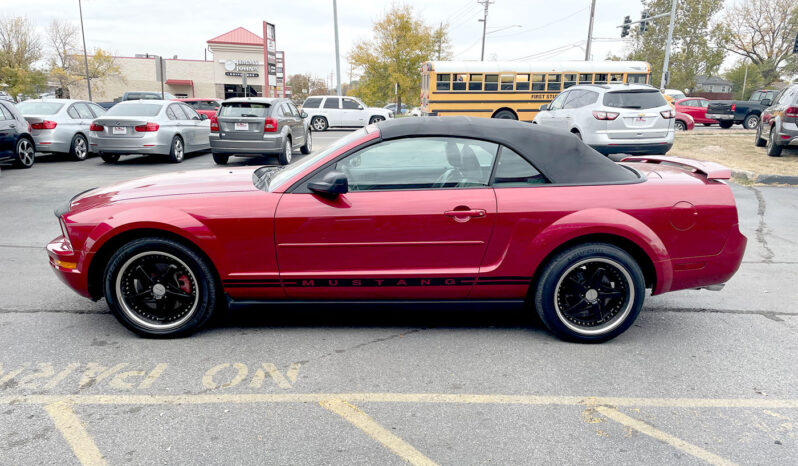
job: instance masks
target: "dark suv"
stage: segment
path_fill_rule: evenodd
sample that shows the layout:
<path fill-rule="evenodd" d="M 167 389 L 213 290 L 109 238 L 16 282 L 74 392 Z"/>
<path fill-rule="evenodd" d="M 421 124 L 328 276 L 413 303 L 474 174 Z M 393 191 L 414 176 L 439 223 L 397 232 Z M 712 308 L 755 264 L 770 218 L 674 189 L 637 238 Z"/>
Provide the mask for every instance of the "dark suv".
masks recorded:
<path fill-rule="evenodd" d="M 781 155 L 782 148 L 786 146 L 798 147 L 798 84 L 792 84 L 783 90 L 774 98 L 773 103 L 762 112 L 761 122 L 758 126 L 754 144 L 759 147 L 767 147 L 767 155 L 776 157 Z"/>
<path fill-rule="evenodd" d="M 14 161 L 15 166 L 22 168 L 29 168 L 33 166 L 35 158 L 35 144 L 30 132 L 32 128 L 12 102 L 0 100 L 0 160 L 5 160 L 10 159 Z"/>
<path fill-rule="evenodd" d="M 216 116 L 211 118 L 210 145 L 214 160 L 218 164 L 226 164 L 230 156 L 246 156 L 277 155 L 281 166 L 291 162 L 293 152 L 297 147 L 304 154 L 309 154 L 312 149 L 312 134 L 305 120 L 307 114 L 299 111 L 289 99 L 248 97 L 246 98 L 234 98 L 223 101 Z"/>

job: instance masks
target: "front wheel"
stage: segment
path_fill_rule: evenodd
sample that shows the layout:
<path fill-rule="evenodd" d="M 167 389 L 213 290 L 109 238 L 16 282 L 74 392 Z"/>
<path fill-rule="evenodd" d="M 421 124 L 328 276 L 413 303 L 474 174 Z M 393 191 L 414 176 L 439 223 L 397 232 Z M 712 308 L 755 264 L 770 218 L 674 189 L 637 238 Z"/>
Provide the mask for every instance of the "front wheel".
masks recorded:
<path fill-rule="evenodd" d="M 687 130 L 687 126 L 686 125 L 683 121 L 679 120 L 676 120 L 674 124 L 674 127 L 676 131 L 685 131 Z"/>
<path fill-rule="evenodd" d="M 743 120 L 743 125 L 745 129 L 755 129 L 759 125 L 760 117 L 757 115 L 751 114 L 753 115 L 749 115 Z"/>
<path fill-rule="evenodd" d="M 33 166 L 35 159 L 35 149 L 33 144 L 29 139 L 22 137 L 17 142 L 15 150 L 16 159 L 15 162 L 15 166 L 22 168 L 30 168 Z"/>
<path fill-rule="evenodd" d="M 278 156 L 278 160 L 281 165 L 287 165 L 291 163 L 293 150 L 292 147 L 292 142 L 290 138 L 286 137 L 285 140 L 285 145 L 282 151 Z"/>
<path fill-rule="evenodd" d="M 370 118 L 369 124 L 375 124 L 385 120 L 385 118 L 381 116 L 374 116 Z"/>
<path fill-rule="evenodd" d="M 172 141 L 169 157 L 170 162 L 175 163 L 180 163 L 184 160 L 185 150 L 183 140 L 179 136 L 175 136 Z"/>
<path fill-rule="evenodd" d="M 210 264 L 193 250 L 180 243 L 164 238 L 142 238 L 128 243 L 117 250 L 111 258 L 104 272 L 104 291 L 107 303 L 115 316 L 125 327 L 142 336 L 163 338 L 185 336 L 201 328 L 212 315 L 216 302 L 218 290 Z"/>
<path fill-rule="evenodd" d="M 312 118 L 311 122 L 311 126 L 314 131 L 318 131 L 322 132 L 328 130 L 328 123 L 325 117 L 316 116 Z"/>
<path fill-rule="evenodd" d="M 306 132 L 305 144 L 304 145 L 300 147 L 300 152 L 304 155 L 310 154 L 312 151 L 312 132 L 309 128 Z"/>
<path fill-rule="evenodd" d="M 572 247 L 561 252 L 545 265 L 535 290 L 534 301 L 537 313 L 549 330 L 561 339 L 586 343 L 607 341 L 621 334 L 633 324 L 642 307 L 645 294 L 645 282 L 641 269 L 633 257 L 625 251 L 613 245 L 601 243 L 590 243 Z"/>

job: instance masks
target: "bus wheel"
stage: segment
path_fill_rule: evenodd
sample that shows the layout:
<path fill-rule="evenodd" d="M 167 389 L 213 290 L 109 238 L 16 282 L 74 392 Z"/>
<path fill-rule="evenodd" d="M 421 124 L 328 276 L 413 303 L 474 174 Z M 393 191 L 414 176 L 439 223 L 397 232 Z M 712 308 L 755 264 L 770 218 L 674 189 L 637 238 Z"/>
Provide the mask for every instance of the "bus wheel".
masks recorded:
<path fill-rule="evenodd" d="M 492 118 L 501 119 L 506 119 L 517 120 L 516 116 L 512 111 L 508 110 L 501 110 L 494 114 Z"/>

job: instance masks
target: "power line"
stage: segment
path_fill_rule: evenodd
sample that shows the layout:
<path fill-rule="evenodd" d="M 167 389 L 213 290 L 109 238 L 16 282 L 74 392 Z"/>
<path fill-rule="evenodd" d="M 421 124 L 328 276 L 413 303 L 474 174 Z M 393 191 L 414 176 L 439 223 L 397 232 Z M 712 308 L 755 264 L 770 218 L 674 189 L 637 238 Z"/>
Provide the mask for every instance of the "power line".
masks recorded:
<path fill-rule="evenodd" d="M 581 40 L 552 49 L 521 57 L 513 59 L 512 61 L 524 60 L 533 58 L 537 59 L 541 58 L 545 56 L 555 55 L 574 48 L 581 48 L 581 44 L 585 42 L 584 40 Z"/>
<path fill-rule="evenodd" d="M 499 35 L 493 37 L 495 38 L 510 37 L 525 34 L 543 29 L 558 23 L 566 20 L 581 13 L 590 8 L 589 6 L 572 13 L 566 16 L 562 17 L 540 26 L 522 31 Z"/>

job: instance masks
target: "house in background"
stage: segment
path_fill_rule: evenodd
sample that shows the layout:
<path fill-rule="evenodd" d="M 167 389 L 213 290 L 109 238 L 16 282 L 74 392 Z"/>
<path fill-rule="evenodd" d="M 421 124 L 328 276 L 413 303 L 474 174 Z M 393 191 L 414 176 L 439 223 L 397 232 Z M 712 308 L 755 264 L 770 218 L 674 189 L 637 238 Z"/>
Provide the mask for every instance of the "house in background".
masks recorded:
<path fill-rule="evenodd" d="M 732 92 L 733 82 L 717 77 L 698 76 L 696 79 L 696 85 L 690 94 L 692 96 L 699 96 L 707 98 L 711 100 L 723 100 L 732 99 Z"/>

